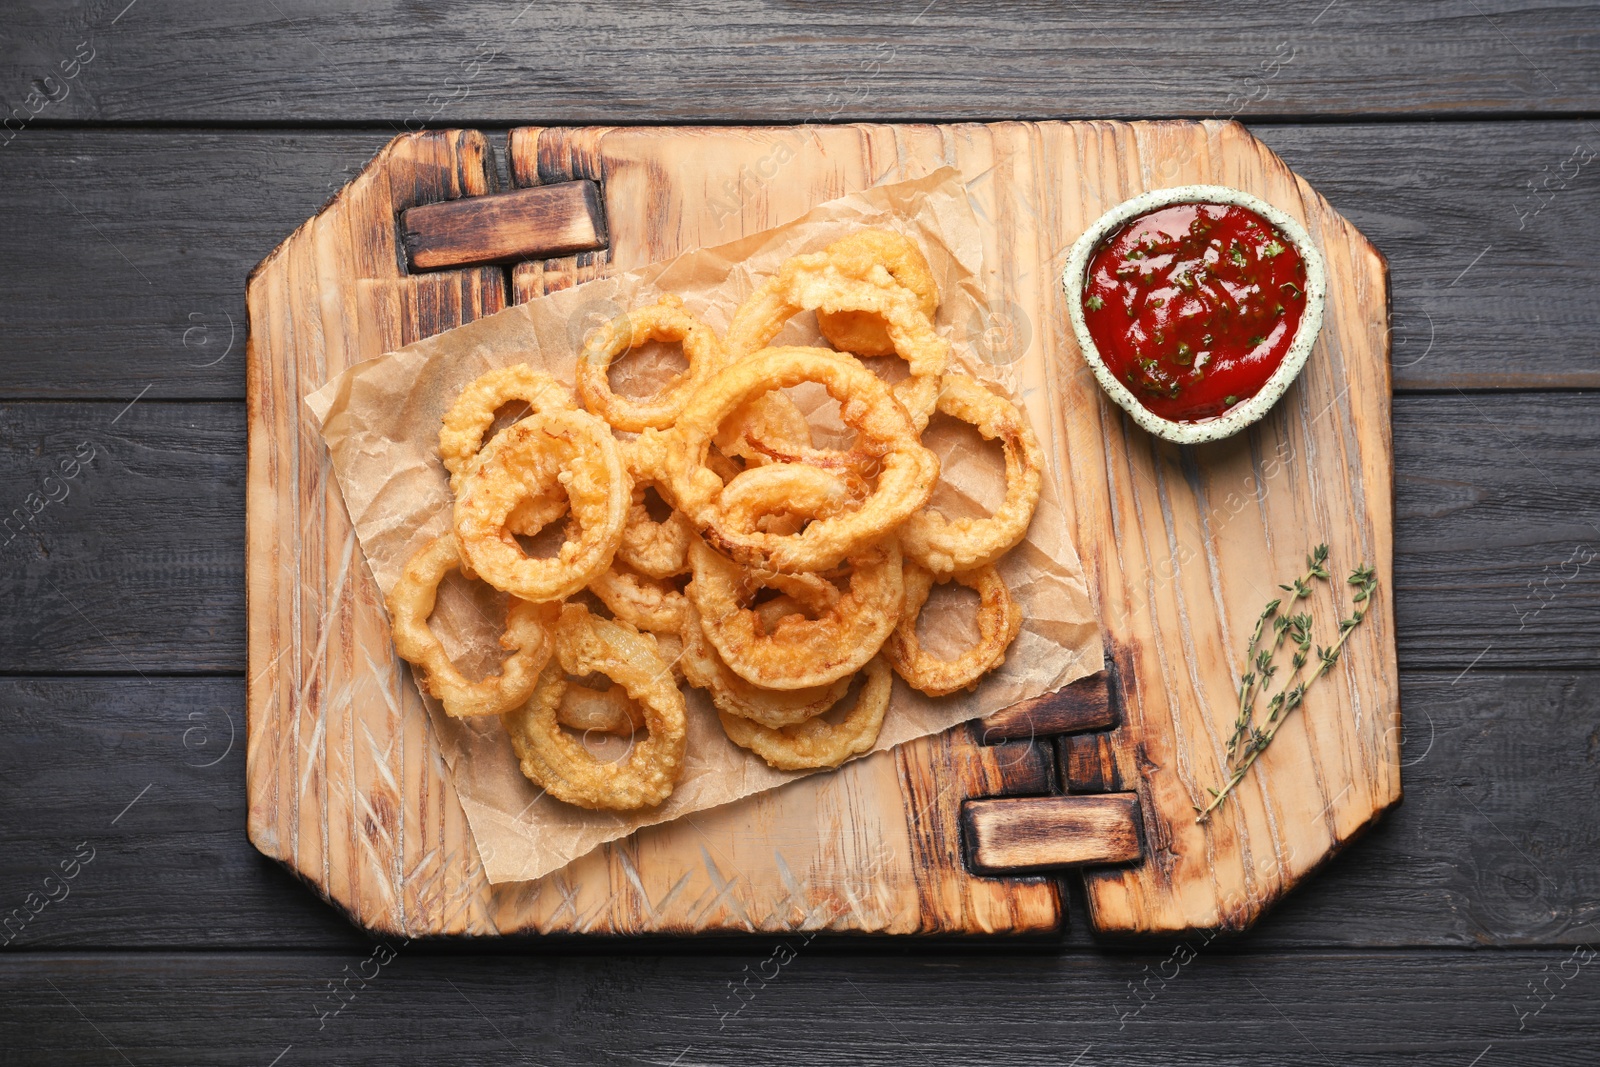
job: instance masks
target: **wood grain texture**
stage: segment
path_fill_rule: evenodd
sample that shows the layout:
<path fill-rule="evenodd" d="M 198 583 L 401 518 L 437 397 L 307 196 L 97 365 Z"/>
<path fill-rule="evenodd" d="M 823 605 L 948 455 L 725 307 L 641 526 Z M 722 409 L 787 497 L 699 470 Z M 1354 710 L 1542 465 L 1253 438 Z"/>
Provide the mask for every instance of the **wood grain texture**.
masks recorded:
<path fill-rule="evenodd" d="M 479 1066 L 512 1062 L 778 1065 L 823 1060 L 851 1067 L 906 1061 L 1038 1067 L 1072 1062 L 1211 1067 L 1278 1067 L 1287 1061 L 1341 1065 L 1523 1063 L 1589 1067 L 1600 1036 L 1600 1014 L 1592 1011 L 1593 950 L 1477 953 L 1361 952 L 1236 954 L 1199 938 L 1138 955 L 1091 952 L 842 954 L 794 937 L 709 955 L 507 953 L 443 956 L 390 940 L 374 961 L 372 948 L 339 953 L 45 955 L 12 959 L 0 973 L 0 1044 L 30 1066 L 131 1063 L 282 1064 L 391 1065 L 399 1058 Z M 1518 1032 L 1519 1016 L 1540 1004 L 1528 992 L 1548 977 L 1554 998 Z M 346 976 L 354 976 L 341 1000 L 328 999 Z"/>
<path fill-rule="evenodd" d="M 968 800 L 963 807 L 963 822 L 969 837 L 974 867 L 998 875 L 1079 866 L 1097 866 L 1138 862 L 1143 855 L 1139 798 L 1134 793 L 1119 793 L 1091 796 L 1006 797 Z"/>
<path fill-rule="evenodd" d="M 504 1062 L 853 1063 L 1157 1064 L 1589 1064 L 1595 1056 L 1593 964 L 1562 988 L 1562 952 L 1481 951 L 1484 946 L 1594 943 L 1600 896 L 1600 786 L 1593 735 L 1600 722 L 1600 590 L 1592 564 L 1572 578 L 1573 550 L 1597 550 L 1596 394 L 1494 395 L 1473 391 L 1599 387 L 1600 185 L 1591 166 L 1561 189 L 1558 168 L 1594 129 L 1548 111 L 1594 83 L 1594 7 L 1537 3 L 1111 5 L 733 6 L 531 9 L 488 2 L 245 6 L 92 2 L 12 5 L 0 36 L 0 97 L 14 105 L 81 40 L 93 37 L 100 56 L 0 154 L 0 397 L 70 401 L 0 405 L 0 511 L 33 493 L 55 447 L 149 391 L 113 428 L 116 458 L 0 552 L 0 672 L 49 672 L 0 682 L 0 913 L 19 905 L 68 848 L 155 779 L 63 903 L 50 905 L 0 963 L 0 1061 L 43 1064 Z M 242 751 L 208 771 L 184 766 L 189 713 L 243 715 L 243 280 L 250 267 L 364 166 L 406 121 L 464 124 L 491 110 L 515 121 L 664 121 L 691 112 L 719 122 L 841 116 L 1228 113 L 1245 96 L 1248 115 L 1317 113 L 1306 125 L 1253 124 L 1253 131 L 1383 250 L 1392 267 L 1395 390 L 1433 390 L 1395 402 L 1397 605 L 1407 802 L 1251 929 L 1168 977 L 1184 955 L 1091 949 L 1079 914 L 1065 937 L 1081 949 L 907 954 L 907 945 L 786 940 L 800 955 L 771 983 L 774 945 L 752 938 L 717 956 L 677 942 L 557 955 L 558 945 L 415 945 L 321 1031 L 312 1004 L 371 951 L 359 933 L 243 840 Z M 1519 1033 L 1515 1002 L 1543 980 L 1559 995 Z M 1251 82 L 1283 41 L 1297 54 L 1274 78 Z M 119 116 L 194 118 L 196 127 L 118 125 Z M 465 82 L 479 43 L 510 53 Z M 85 608 L 116 645 L 104 643 L 45 580 Z M 738 1016 L 730 982 L 759 994 Z M 150 404 L 163 398 L 208 398 L 225 404 Z M 221 669 L 238 678 L 160 677 Z"/>
<path fill-rule="evenodd" d="M 10 237 L 0 246 L 0 394 L 4 398 L 123 398 L 244 398 L 244 278 L 253 265 L 348 181 L 392 137 L 392 131 L 119 129 L 59 130 L 30 128 L 0 154 L 0 225 Z M 1600 320 L 1592 312 L 1592 294 L 1600 285 L 1600 263 L 1586 251 L 1600 245 L 1600 189 L 1593 163 L 1563 187 L 1536 199 L 1525 183 L 1561 185 L 1561 166 L 1578 146 L 1600 147 L 1582 121 L 1257 126 L 1253 131 L 1383 250 L 1392 267 L 1395 389 L 1582 388 L 1600 387 Z M 1524 224 L 1517 212 L 1542 208 Z"/>
<path fill-rule="evenodd" d="M 76 843 L 89 839 L 98 856 L 61 905 L 51 904 L 5 950 L 228 949 L 319 950 L 360 958 L 368 951 L 362 935 L 278 864 L 259 855 L 240 832 L 247 819 L 243 774 L 244 679 L 125 677 L 0 679 L 0 716 L 8 741 L 0 750 L 0 811 L 29 813 L 0 823 L 0 920 L 24 902 Z M 1600 784 L 1592 735 L 1600 724 L 1600 673 L 1402 672 L 1402 696 L 1408 724 L 1402 753 L 1408 798 L 1390 816 L 1261 920 L 1237 950 L 1560 946 L 1593 941 L 1600 902 Z M 1068 945 L 1088 947 L 1090 935 L 1079 911 L 1062 937 Z M 220 763 L 207 768 L 234 729 L 238 740 Z M 152 788 L 113 826 L 108 824 L 146 785 Z M 490 943 L 475 939 L 455 948 L 484 950 Z M 1007 755 L 1015 763 L 1032 757 L 1023 748 Z"/>
<path fill-rule="evenodd" d="M 1057 888 L 1046 880 L 1002 882 L 970 876 L 960 862 L 957 783 L 996 792 L 1017 774 L 1036 784 L 1055 771 L 1049 747 L 986 748 L 963 729 L 917 743 L 915 752 L 880 756 L 742 806 L 679 820 L 604 848 L 540 882 L 488 886 L 417 696 L 389 641 L 387 624 L 310 428 L 299 414 L 298 399 L 350 363 L 500 308 L 505 282 L 496 268 L 402 276 L 392 220 L 415 203 L 489 192 L 482 137 L 457 133 L 400 137 L 322 213 L 264 261 L 251 281 L 251 466 L 247 565 L 251 602 L 261 608 L 250 625 L 250 832 L 262 852 L 282 860 L 364 927 L 409 934 L 575 931 L 609 933 L 838 929 L 893 933 L 1026 932 L 1054 929 L 1061 919 Z M 585 177 L 581 136 L 536 169 L 542 179 Z M 595 257 L 563 271 L 539 266 L 542 285 L 605 269 L 607 258 Z M 607 254 L 640 255 L 638 244 L 614 240 Z M 817 188 L 796 187 L 795 197 L 820 199 Z"/>
<path fill-rule="evenodd" d="M 401 215 L 402 239 L 413 270 L 430 270 L 535 258 L 554 258 L 605 246 L 605 223 L 597 186 L 591 181 L 572 181 L 408 208 Z"/>
<path fill-rule="evenodd" d="M 542 181 L 595 177 L 603 185 L 611 245 L 591 270 L 623 270 L 774 225 L 844 191 L 956 163 L 986 229 L 986 290 L 1014 323 L 1010 346 L 979 354 L 1000 363 L 1020 360 L 1046 389 L 1024 399 L 1061 469 L 1074 475 L 1068 511 L 1114 646 L 1129 713 L 1113 737 L 1121 779 L 1138 791 L 1152 841 L 1151 863 L 1087 876 L 1092 920 L 1100 931 L 1148 932 L 1245 925 L 1398 799 L 1397 681 L 1389 588 L 1393 573 L 1386 286 L 1382 262 L 1363 238 L 1237 124 L 1008 124 L 980 126 L 525 131 L 510 138 L 513 176 Z M 467 840 L 447 829 L 427 858 L 447 880 L 464 870 L 468 878 L 410 902 L 389 871 L 404 871 L 402 825 L 415 822 L 441 790 L 392 773 L 363 785 L 350 741 L 344 768 L 328 763 L 341 724 L 325 722 L 330 698 L 343 703 L 344 728 L 378 715 L 383 728 L 365 748 L 379 770 L 415 716 L 371 596 L 344 596 L 360 586 L 343 520 L 302 521 L 295 480 L 276 481 L 277 514 L 251 509 L 253 598 L 277 606 L 279 625 L 252 627 L 252 835 L 372 929 L 468 931 L 493 909 L 492 929 L 673 930 L 834 926 L 888 932 L 1027 930 L 1057 908 L 1050 887 L 974 880 L 960 868 L 958 802 L 1003 768 L 963 730 L 901 748 L 892 785 L 867 760 L 816 785 L 816 799 L 783 790 L 757 824 L 770 836 L 800 835 L 799 855 L 834 855 L 837 837 L 867 845 L 844 859 L 853 879 L 880 889 L 864 909 L 800 882 L 778 904 L 742 889 L 710 913 L 676 889 L 704 869 L 713 889 L 733 881 L 677 824 L 604 851 L 553 877 L 564 904 L 550 904 L 542 889 L 476 891 Z M 1313 363 L 1279 414 L 1240 440 L 1210 448 L 1203 467 L 1190 450 L 1156 448 L 1118 416 L 1068 352 L 1055 275 L 1073 239 L 1099 212 L 1150 185 L 1208 181 L 1244 186 L 1304 218 L 1329 258 L 1330 313 Z M 1204 830 L 1188 818 L 1207 774 L 1221 782 L 1216 736 L 1235 679 L 1230 637 L 1260 610 L 1246 567 L 1297 573 L 1306 544 L 1285 545 L 1281 531 L 1325 526 L 1337 560 L 1373 562 L 1383 582 L 1376 619 L 1352 640 L 1323 718 L 1291 722 L 1280 746 L 1315 769 L 1276 789 L 1263 769 Z M 413 202 L 485 191 L 481 143 L 402 138 L 310 227 L 390 234 L 387 218 Z M 315 381 L 284 391 L 267 380 L 309 308 L 292 300 L 294 238 L 255 273 L 251 295 L 253 403 L 279 406 Z M 347 621 L 328 628 L 326 612 L 304 615 L 304 586 L 281 561 L 340 544 L 335 583 Z M 293 355 L 327 377 L 360 351 L 382 351 L 395 333 L 429 332 L 429 322 L 401 317 L 321 357 L 314 335 Z M 293 425 L 252 423 L 252 485 L 311 449 L 289 448 Z M 392 290 L 392 262 L 352 252 L 354 286 Z M 304 482 L 313 513 L 331 514 L 320 472 Z M 368 665 L 337 686 L 322 670 L 355 657 Z M 364 201 L 379 177 L 412 198 Z M 282 557 L 280 526 L 292 517 L 303 543 Z M 584 867 L 616 860 L 627 880 L 584 873 Z M 659 898 L 645 883 L 654 875 L 674 888 Z M 442 190 L 412 156 L 451 179 Z M 844 824 L 814 817 L 837 802 Z M 338 243 L 320 257 L 324 271 L 338 263 Z M 295 741 L 257 747 L 256 738 L 288 735 Z M 477 190 L 459 185 L 460 174 L 480 175 Z M 254 346 L 265 336 L 272 354 L 263 362 Z M 323 276 L 324 292 L 353 280 Z M 525 270 L 516 295 L 536 291 Z M 437 154 L 460 144 L 459 160 Z"/>
<path fill-rule="evenodd" d="M 391 649 L 375 585 L 365 567 L 314 426 L 301 408 L 301 399 L 347 365 L 505 306 L 505 277 L 496 267 L 404 277 L 397 225 L 378 223 L 417 203 L 488 192 L 492 186 L 481 134 L 424 134 L 395 141 L 335 201 L 346 210 L 325 213 L 303 226 L 252 273 L 249 286 L 249 485 L 247 509 L 247 595 L 251 605 L 247 771 L 250 838 L 266 855 L 286 861 L 359 922 L 386 929 L 404 929 L 407 915 L 429 910 L 461 917 L 477 900 L 463 888 L 477 864 L 458 804 L 451 803 L 443 761 L 429 741 L 419 699 Z"/>
<path fill-rule="evenodd" d="M 1109 672 L 1102 671 L 1055 692 L 1002 709 L 986 717 L 979 724 L 985 742 L 1016 740 L 1103 730 L 1115 725 L 1117 717 L 1110 687 Z"/>
<path fill-rule="evenodd" d="M 166 404 L 144 400 L 134 403 L 6 403 L 0 411 L 0 598 L 13 609 L 0 613 L 0 671 L 13 672 L 205 672 L 242 670 L 245 642 L 243 571 L 244 410 L 241 404 Z M 78 463 L 75 476 L 65 476 L 62 463 Z"/>
<path fill-rule="evenodd" d="M 858 0 L 817 10 L 748 0 L 647 9 L 611 0 L 551 16 L 481 0 L 423 9 L 395 0 L 349 9 L 294 2 L 259 10 L 187 0 L 164 9 L 121 12 L 122 4 L 24 8 L 14 14 L 0 59 L 0 100 L 14 108 L 86 38 L 98 54 L 34 121 L 386 122 L 397 132 L 487 121 L 586 124 L 636 122 L 775 122 L 1032 117 L 1480 114 L 1594 110 L 1600 98 L 1594 19 L 1586 6 L 1507 0 L 1452 0 L 1393 9 L 1280 2 L 1136 7 L 1096 0 L 1063 6 L 1034 0 L 980 6 L 884 7 Z"/>

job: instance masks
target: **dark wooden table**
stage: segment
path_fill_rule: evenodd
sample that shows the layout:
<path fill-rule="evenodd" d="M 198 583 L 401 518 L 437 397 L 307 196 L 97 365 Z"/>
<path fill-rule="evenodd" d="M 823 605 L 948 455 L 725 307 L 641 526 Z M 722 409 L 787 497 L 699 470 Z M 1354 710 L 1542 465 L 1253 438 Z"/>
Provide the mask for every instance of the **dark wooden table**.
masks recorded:
<path fill-rule="evenodd" d="M 1043 1064 L 1592 1064 L 1600 1062 L 1600 813 L 1600 189 L 1600 8 L 1484 0 L 1412 4 L 957 3 L 688 5 L 266 1 L 110 0 L 86 4 L 12 4 L 0 17 L 0 510 L 0 923 L 0 1064 L 651 1063 L 981 1062 Z M 246 271 L 402 128 L 458 125 L 1207 116 L 1238 116 L 1370 236 L 1393 265 L 1397 576 L 1407 802 L 1244 938 L 1127 946 L 1095 944 L 1080 921 L 1052 944 L 719 941 L 373 945 L 244 838 L 243 287 Z M 329 988 L 354 973 L 375 976 L 334 1015 Z"/>

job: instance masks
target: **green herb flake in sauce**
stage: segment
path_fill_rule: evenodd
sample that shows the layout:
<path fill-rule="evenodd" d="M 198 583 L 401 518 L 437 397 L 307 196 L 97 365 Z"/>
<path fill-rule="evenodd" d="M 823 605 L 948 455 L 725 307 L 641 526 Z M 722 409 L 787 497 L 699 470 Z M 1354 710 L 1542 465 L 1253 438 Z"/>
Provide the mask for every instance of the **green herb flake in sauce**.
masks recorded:
<path fill-rule="evenodd" d="M 1104 305 L 1103 299 L 1098 295 L 1094 295 L 1089 297 L 1085 304 L 1090 310 L 1099 311 Z"/>

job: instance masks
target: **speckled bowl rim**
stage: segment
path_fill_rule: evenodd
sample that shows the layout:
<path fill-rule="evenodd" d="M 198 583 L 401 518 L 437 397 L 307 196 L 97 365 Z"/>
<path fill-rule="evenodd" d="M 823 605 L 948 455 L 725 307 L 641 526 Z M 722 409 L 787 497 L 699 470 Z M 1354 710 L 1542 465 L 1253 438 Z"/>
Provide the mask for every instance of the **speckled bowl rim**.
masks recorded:
<path fill-rule="evenodd" d="M 1101 215 L 1074 243 L 1062 276 L 1072 326 L 1079 348 L 1101 386 L 1142 428 L 1161 438 L 1181 444 L 1197 444 L 1232 436 L 1262 418 L 1288 389 L 1302 369 L 1320 333 L 1326 294 L 1325 261 L 1301 222 L 1250 193 L 1230 187 L 1214 185 L 1186 185 L 1149 191 L 1124 201 Z M 1169 205 L 1194 202 L 1223 203 L 1244 207 L 1266 218 L 1294 244 L 1306 267 L 1306 306 L 1296 334 L 1279 367 L 1256 395 L 1217 418 L 1196 422 L 1180 422 L 1160 417 L 1144 407 L 1103 362 L 1085 321 L 1082 296 L 1089 261 L 1100 241 L 1135 217 Z"/>

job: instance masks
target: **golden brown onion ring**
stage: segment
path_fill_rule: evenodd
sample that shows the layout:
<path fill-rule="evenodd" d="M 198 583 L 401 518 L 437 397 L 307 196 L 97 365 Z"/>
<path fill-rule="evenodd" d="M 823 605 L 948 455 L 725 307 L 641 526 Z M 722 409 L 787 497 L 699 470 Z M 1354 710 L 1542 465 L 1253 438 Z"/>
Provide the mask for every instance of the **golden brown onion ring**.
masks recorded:
<path fill-rule="evenodd" d="M 764 528 L 760 521 L 765 518 L 802 516 L 807 519 L 837 514 L 858 503 L 866 494 L 866 486 L 853 485 L 844 478 L 817 467 L 795 463 L 781 463 L 745 470 L 728 482 L 719 499 L 723 527 L 745 534 Z"/>
<path fill-rule="evenodd" d="M 635 472 L 633 491 L 627 518 L 615 558 L 644 575 L 654 578 L 668 578 L 685 572 L 687 568 L 687 547 L 694 533 L 687 520 L 675 510 L 665 519 L 658 522 L 651 517 L 646 501 L 646 488 L 653 485 L 660 491 L 661 487 L 654 479 Z M 631 452 L 624 455 L 631 458 Z"/>
<path fill-rule="evenodd" d="M 612 567 L 593 580 L 588 587 L 617 618 L 639 629 L 659 633 L 679 633 L 685 625 L 686 597 L 669 582 L 642 576 L 614 563 Z"/>
<path fill-rule="evenodd" d="M 838 766 L 851 757 L 870 750 L 877 741 L 892 689 L 892 674 L 881 658 L 873 658 L 865 667 L 866 679 L 855 704 L 842 721 L 836 725 L 819 716 L 781 729 L 774 729 L 719 709 L 719 718 L 728 737 L 735 743 L 760 755 L 770 766 L 780 770 L 803 770 Z"/>
<path fill-rule="evenodd" d="M 828 246 L 825 252 L 833 258 L 861 255 L 884 267 L 897 283 L 913 292 L 918 298 L 920 309 L 931 321 L 938 307 L 939 293 L 928 262 L 919 247 L 907 237 L 891 230 L 869 229 L 854 233 Z M 822 333 L 835 348 L 865 357 L 894 355 L 896 350 L 882 317 L 863 311 L 818 311 L 817 320 Z"/>
<path fill-rule="evenodd" d="M 724 421 L 713 439 L 715 446 L 728 456 L 756 463 L 766 463 L 765 449 L 797 450 L 810 447 L 812 443 L 811 428 L 800 408 L 786 395 L 776 390 L 749 399 Z"/>
<path fill-rule="evenodd" d="M 514 400 L 526 401 L 533 415 L 548 410 L 569 410 L 576 407 L 570 389 L 551 376 L 534 370 L 526 363 L 499 368 L 485 373 L 464 388 L 443 418 L 439 440 L 439 450 L 442 462 L 450 473 L 453 491 L 457 487 L 461 473 L 482 447 L 484 437 L 500 407 Z"/>
<path fill-rule="evenodd" d="M 499 644 L 513 654 L 502 663 L 498 674 L 472 683 L 457 670 L 427 622 L 436 602 L 438 584 L 449 571 L 460 567 L 455 534 L 444 533 L 421 548 L 411 557 L 387 599 L 394 643 L 400 656 L 418 668 L 423 686 L 440 701 L 453 718 L 500 714 L 528 700 L 552 651 L 550 626 L 555 618 L 555 610 L 512 597 L 508 603 L 505 627 Z"/>
<path fill-rule="evenodd" d="M 792 690 L 823 685 L 856 672 L 877 652 L 899 621 L 903 592 L 901 556 L 894 538 L 889 537 L 852 555 L 849 589 L 828 612 L 815 620 L 792 616 L 781 621 L 772 633 L 764 633 L 757 614 L 746 606 L 765 579 L 761 574 L 748 573 L 701 542 L 690 546 L 694 578 L 686 591 L 701 619 L 705 635 L 731 670 L 749 682 L 768 689 Z"/>
<path fill-rule="evenodd" d="M 532 537 L 536 535 L 552 522 L 566 515 L 569 505 L 565 494 L 557 484 L 552 490 L 539 496 L 526 498 L 518 504 L 507 518 L 506 528 L 511 534 Z"/>
<path fill-rule="evenodd" d="M 941 575 L 991 564 L 1024 539 L 1039 499 L 1044 453 L 1026 417 L 1009 400 L 992 392 L 970 376 L 953 374 L 944 377 L 937 410 L 973 425 L 985 439 L 1000 439 L 1006 464 L 1006 494 L 1000 506 L 990 517 L 949 519 L 930 506 L 909 517 L 901 532 L 902 547 L 907 557 Z"/>
<path fill-rule="evenodd" d="M 706 638 L 698 616 L 691 605 L 687 611 L 681 662 L 685 679 L 692 685 L 707 691 L 719 711 L 776 728 L 792 725 L 824 713 L 834 706 L 848 691 L 850 681 L 848 677 L 820 686 L 791 690 L 772 690 L 753 685 L 730 670 Z M 765 604 L 756 610 L 765 623 L 773 613 L 782 612 L 774 622 L 793 613 L 787 604 L 771 610 Z"/>
<path fill-rule="evenodd" d="M 928 501 L 937 479 L 938 459 L 921 444 L 903 407 L 895 400 L 881 380 L 849 356 L 814 348 L 773 348 L 746 357 L 715 376 L 687 406 L 672 432 L 643 435 L 636 445 L 661 464 L 676 503 L 698 530 L 740 561 L 784 571 L 821 570 L 834 566 L 862 545 L 889 532 Z M 816 520 L 796 535 L 741 531 L 727 527 L 719 503 L 724 484 L 705 464 L 716 428 L 751 395 L 805 381 L 821 383 L 840 405 L 840 417 L 870 447 L 884 449 L 876 485 L 860 506 Z"/>
<path fill-rule="evenodd" d="M 963 688 L 974 688 L 983 675 L 1002 664 L 1007 650 L 1021 629 L 1022 615 L 1006 584 L 992 565 L 973 570 L 936 578 L 930 571 L 914 563 L 907 563 L 904 570 L 904 607 L 900 624 L 884 645 L 883 653 L 893 668 L 908 684 L 930 696 L 943 696 Z M 916 634 L 917 621 L 934 583 L 953 580 L 976 592 L 980 598 L 978 613 L 979 638 L 976 645 L 954 660 L 940 659 L 924 650 Z"/>
<path fill-rule="evenodd" d="M 476 574 L 500 590 L 537 602 L 560 599 L 584 587 L 608 567 L 622 536 L 632 488 L 617 443 L 605 423 L 583 411 L 549 411 L 525 419 L 498 435 L 464 475 L 455 505 L 455 525 L 463 558 Z M 529 558 L 507 528 L 508 519 L 522 501 L 541 497 L 557 484 L 565 489 L 579 537 L 564 544 L 554 558 Z"/>
<path fill-rule="evenodd" d="M 917 294 L 897 284 L 883 268 L 871 262 L 870 257 L 831 257 L 826 252 L 793 257 L 781 267 L 778 276 L 761 285 L 736 312 L 728 331 L 727 348 L 735 361 L 767 345 L 793 316 L 803 310 L 867 312 L 884 321 L 896 353 L 907 362 L 911 376 L 895 384 L 893 393 L 910 415 L 918 433 L 922 430 L 935 407 L 939 380 L 949 366 L 950 344 L 936 333 L 930 319 L 922 312 Z"/>
<path fill-rule="evenodd" d="M 543 671 L 532 698 L 520 708 L 501 716 L 525 775 L 557 799 L 589 809 L 631 810 L 658 805 L 670 795 L 683 767 L 687 732 L 685 705 L 668 664 L 663 661 L 654 638 L 618 622 L 596 618 L 579 604 L 564 605 L 556 628 L 555 655 Z M 634 742 L 628 756 L 615 762 L 602 761 L 559 727 L 558 710 L 568 683 L 566 675 L 583 676 L 596 672 L 605 674 L 642 708 L 649 737 Z"/>
<path fill-rule="evenodd" d="M 638 309 L 600 326 L 585 342 L 577 363 L 576 378 L 577 393 L 585 407 L 617 429 L 636 432 L 651 427 L 669 426 L 696 390 L 727 361 L 723 345 L 712 330 L 685 309 L 681 298 L 668 294 L 653 305 Z M 649 341 L 680 341 L 689 367 L 655 395 L 641 399 L 619 396 L 609 387 L 608 370 L 614 358 Z"/>

